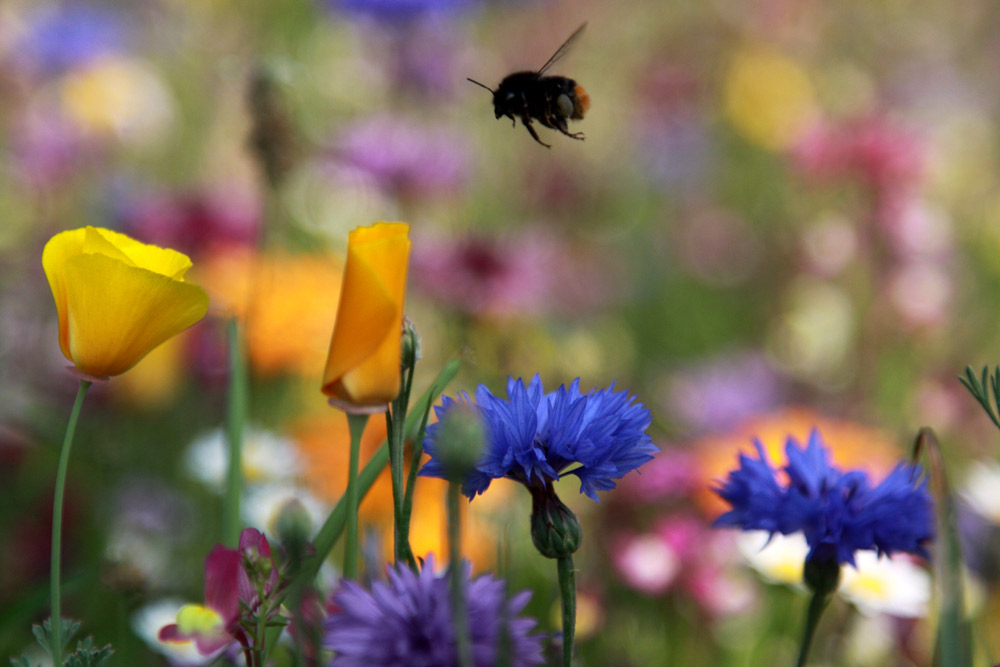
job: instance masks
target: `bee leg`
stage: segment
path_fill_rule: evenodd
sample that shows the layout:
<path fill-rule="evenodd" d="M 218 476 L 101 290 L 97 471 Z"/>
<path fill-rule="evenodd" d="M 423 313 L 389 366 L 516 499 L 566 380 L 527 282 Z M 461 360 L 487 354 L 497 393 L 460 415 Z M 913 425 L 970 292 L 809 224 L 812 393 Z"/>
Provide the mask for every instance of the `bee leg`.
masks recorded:
<path fill-rule="evenodd" d="M 574 139 L 580 140 L 584 140 L 585 136 L 583 132 L 572 133 L 568 131 L 568 125 L 565 118 L 561 116 L 556 116 L 554 119 L 554 124 L 555 128 L 565 135 Z"/>
<path fill-rule="evenodd" d="M 523 116 L 522 121 L 524 125 L 531 135 L 535 140 L 537 142 L 547 148 L 551 148 L 551 145 L 547 144 L 540 139 L 537 133 L 531 124 L 530 120 L 527 116 Z"/>

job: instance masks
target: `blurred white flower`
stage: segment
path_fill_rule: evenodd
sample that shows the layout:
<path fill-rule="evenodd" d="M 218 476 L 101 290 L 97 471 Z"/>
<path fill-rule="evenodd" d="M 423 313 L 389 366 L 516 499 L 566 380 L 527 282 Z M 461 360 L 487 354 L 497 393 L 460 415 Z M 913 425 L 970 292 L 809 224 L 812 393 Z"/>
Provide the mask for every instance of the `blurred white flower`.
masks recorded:
<path fill-rule="evenodd" d="M 927 616 L 931 592 L 931 578 L 929 572 L 908 558 L 879 556 L 874 551 L 861 551 L 856 554 L 856 569 L 849 566 L 842 567 L 839 593 L 865 614 L 884 614 L 904 618 L 917 618 Z"/>
<path fill-rule="evenodd" d="M 750 565 L 769 581 L 802 587 L 803 566 L 809 549 L 804 536 L 800 532 L 788 536 L 775 533 L 772 537 L 767 531 L 743 531 L 737 537 L 737 548 Z"/>
<path fill-rule="evenodd" d="M 303 468 L 295 444 L 289 439 L 259 428 L 249 427 L 244 434 L 242 450 L 242 461 L 244 480 L 249 484 L 294 480 Z M 189 447 L 185 455 L 185 467 L 191 476 L 221 492 L 228 469 L 228 452 L 225 434 L 222 429 L 214 429 L 196 438 Z"/>
<path fill-rule="evenodd" d="M 277 521 L 282 509 L 287 502 L 294 499 L 301 501 L 312 521 L 313 536 L 327 518 L 330 506 L 318 499 L 304 487 L 288 482 L 276 482 L 270 484 L 256 485 L 247 487 L 241 506 L 243 518 L 246 523 L 257 528 L 268 535 L 276 535 Z"/>
<path fill-rule="evenodd" d="M 131 626 L 134 633 L 144 641 L 154 651 L 167 657 L 171 664 L 180 667 L 190 667 L 209 664 L 216 656 L 201 656 L 193 642 L 176 643 L 162 642 L 158 639 L 159 629 L 176 621 L 178 612 L 187 602 L 172 598 L 165 598 L 146 605 L 136 610 L 131 617 Z"/>
<path fill-rule="evenodd" d="M 977 514 L 995 523 L 1000 524 L 1000 493 L 996 493 L 1000 485 L 1000 464 L 992 461 L 975 461 L 966 473 L 960 493 L 963 498 Z"/>

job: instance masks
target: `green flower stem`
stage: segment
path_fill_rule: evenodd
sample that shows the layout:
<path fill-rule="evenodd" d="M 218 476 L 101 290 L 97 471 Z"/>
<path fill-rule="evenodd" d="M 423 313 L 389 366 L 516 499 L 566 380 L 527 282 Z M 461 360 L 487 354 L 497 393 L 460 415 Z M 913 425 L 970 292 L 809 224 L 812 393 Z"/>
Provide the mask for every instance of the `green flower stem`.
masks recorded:
<path fill-rule="evenodd" d="M 394 563 L 406 563 L 412 567 L 416 565 L 409 543 L 409 514 L 404 512 L 405 494 L 404 471 L 405 429 L 406 417 L 413 374 L 413 370 L 404 368 L 402 372 L 401 392 L 392 403 L 392 410 L 386 412 L 387 438 L 389 445 L 389 462 L 393 501 L 394 523 Z"/>
<path fill-rule="evenodd" d="M 222 513 L 222 530 L 223 542 L 230 548 L 237 547 L 242 526 L 240 507 L 243 483 L 242 472 L 242 447 L 244 428 L 247 413 L 248 391 L 247 369 L 244 351 L 242 330 L 236 318 L 232 318 L 227 325 L 227 339 L 229 370 L 230 375 L 227 397 L 226 432 L 229 455 L 229 459 Z"/>
<path fill-rule="evenodd" d="M 466 609 L 466 600 L 461 559 L 461 544 L 460 483 L 449 482 L 446 503 L 448 532 L 450 591 L 452 606 L 452 616 L 457 643 L 459 667 L 472 667 L 473 660 Z"/>
<path fill-rule="evenodd" d="M 347 498 L 340 498 L 313 539 L 314 554 L 305 558 L 301 566 L 292 577 L 288 587 L 275 598 L 279 603 L 288 596 L 297 594 L 305 589 L 313 582 L 325 560 L 340 538 L 347 522 Z M 405 432 L 408 438 L 416 437 L 416 429 L 426 424 L 426 414 L 432 404 L 457 373 L 460 367 L 459 359 L 452 359 L 441 370 L 429 389 L 424 392 L 416 402 L 413 410 L 406 419 Z M 364 496 L 375 482 L 388 462 L 388 445 L 384 441 L 358 476 L 359 495 Z M 280 629 L 272 629 L 269 642 L 272 646 L 280 633 Z M 417 417 L 422 416 L 424 420 L 418 424 Z"/>
<path fill-rule="evenodd" d="M 427 401 L 421 410 L 416 413 L 422 415 L 421 421 L 417 430 L 411 440 L 411 456 L 410 467 L 407 477 L 402 509 L 402 520 L 409 530 L 415 488 L 423 450 L 423 442 L 432 401 Z M 429 391 L 432 396 L 436 396 L 437 392 L 436 386 L 432 386 Z M 415 568 L 415 559 L 409 564 Z M 409 555 L 412 557 L 412 550 Z"/>
<path fill-rule="evenodd" d="M 563 667 L 571 667 L 574 645 L 576 617 L 576 595 L 575 572 L 572 555 L 567 555 L 557 559 L 559 584 L 561 594 L 562 612 L 563 648 Z"/>
<path fill-rule="evenodd" d="M 77 422 L 84 398 L 92 382 L 85 380 L 81 380 L 66 430 L 58 464 L 54 497 L 52 523 L 50 584 L 51 628 L 50 650 L 54 665 L 58 667 L 62 666 L 63 650 L 61 607 L 61 544 L 64 492 L 70 454 Z"/>
<path fill-rule="evenodd" d="M 805 667 L 811 645 L 821 616 L 832 598 L 832 594 L 820 590 L 814 593 L 809 606 L 800 652 L 796 663 L 797 667 Z"/>
<path fill-rule="evenodd" d="M 347 489 L 347 529 L 343 572 L 346 579 L 355 579 L 357 574 L 358 546 L 358 511 L 360 499 L 358 476 L 361 438 L 370 415 L 347 414 L 350 437 L 350 448 Z"/>

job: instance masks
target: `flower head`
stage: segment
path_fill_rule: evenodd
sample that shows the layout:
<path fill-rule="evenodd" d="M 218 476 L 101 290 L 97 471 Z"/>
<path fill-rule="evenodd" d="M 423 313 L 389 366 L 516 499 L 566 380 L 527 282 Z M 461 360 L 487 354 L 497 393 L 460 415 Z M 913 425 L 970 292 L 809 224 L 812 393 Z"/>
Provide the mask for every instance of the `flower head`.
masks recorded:
<path fill-rule="evenodd" d="M 714 490 L 733 507 L 717 519 L 714 525 L 739 527 L 745 530 L 760 530 L 787 535 L 802 531 L 810 548 L 808 560 L 819 554 L 842 563 L 854 564 L 854 552 L 861 550 L 874 550 L 881 554 L 904 552 L 930 558 L 925 546 L 933 539 L 933 507 L 925 479 L 920 479 L 920 468 L 900 463 L 878 486 L 872 487 L 864 471 L 843 472 L 829 464 L 829 452 L 823 445 L 818 431 L 812 430 L 807 447 L 802 448 L 794 438 L 789 438 L 786 444 L 788 463 L 783 469 L 787 478 L 787 484 L 779 483 L 759 441 L 755 443 L 759 459 L 740 454 L 740 468 L 730 472 L 727 480 Z"/>
<path fill-rule="evenodd" d="M 60 344 L 63 353 L 80 371 L 95 376 L 113 376 L 126 372 L 153 349 L 201 319 L 207 311 L 209 296 L 199 287 L 184 281 L 184 274 L 192 265 L 187 256 L 175 251 L 141 243 L 117 232 L 90 226 L 60 233 L 51 238 L 44 248 L 42 263 L 54 296 L 58 313 Z"/>
<path fill-rule="evenodd" d="M 256 614 L 262 605 L 251 577 L 263 576 L 265 595 L 277 585 L 278 575 L 266 536 L 255 529 L 247 528 L 241 533 L 238 549 L 228 549 L 218 544 L 205 559 L 205 604 L 188 604 L 179 610 L 176 623 L 165 626 L 159 631 L 159 640 L 163 642 L 182 643 L 193 641 L 201 655 L 210 655 L 237 641 L 245 644 L 248 639 L 241 627 L 241 604 L 246 605 L 247 612 Z"/>
<path fill-rule="evenodd" d="M 568 388 L 564 385 L 552 392 L 546 393 L 537 374 L 526 387 L 522 379 L 508 379 L 506 400 L 495 396 L 483 385 L 478 386 L 475 402 L 464 392 L 456 400 L 445 396 L 441 406 L 434 408 L 440 422 L 428 427 L 424 450 L 432 457 L 420 473 L 426 476 L 443 477 L 444 471 L 437 454 L 441 422 L 448 411 L 463 403 L 475 406 L 487 427 L 487 451 L 463 482 L 462 491 L 470 499 L 486 491 L 493 479 L 508 477 L 533 488 L 544 487 L 566 474 L 576 474 L 581 483 L 581 492 L 598 502 L 596 492 L 610 490 L 616 486 L 615 480 L 649 460 L 657 449 L 645 431 L 651 423 L 650 412 L 625 391 L 617 392 L 613 388 L 580 393 L 578 378 Z"/>
<path fill-rule="evenodd" d="M 381 409 L 399 393 L 403 306 L 410 246 L 408 225 L 404 223 L 378 223 L 371 226 L 354 229 L 349 235 L 348 250 L 336 320 L 322 385 L 323 393 L 340 403 L 359 408 Z"/>
<path fill-rule="evenodd" d="M 459 664 L 447 577 L 435 574 L 433 557 L 429 557 L 418 574 L 404 565 L 388 569 L 389 582 L 375 581 L 370 592 L 353 582 L 345 581 L 332 600 L 334 610 L 326 621 L 325 648 L 336 651 L 331 667 L 386 667 L 403 664 L 416 666 L 453 667 Z M 478 667 L 492 666 L 499 663 L 498 648 L 508 651 L 505 664 L 515 667 L 543 664 L 541 636 L 528 634 L 536 624 L 535 620 L 516 616 L 529 601 L 530 593 L 525 590 L 507 601 L 504 582 L 487 574 L 471 581 L 467 565 L 463 571 L 465 580 L 466 610 L 474 664 Z"/>

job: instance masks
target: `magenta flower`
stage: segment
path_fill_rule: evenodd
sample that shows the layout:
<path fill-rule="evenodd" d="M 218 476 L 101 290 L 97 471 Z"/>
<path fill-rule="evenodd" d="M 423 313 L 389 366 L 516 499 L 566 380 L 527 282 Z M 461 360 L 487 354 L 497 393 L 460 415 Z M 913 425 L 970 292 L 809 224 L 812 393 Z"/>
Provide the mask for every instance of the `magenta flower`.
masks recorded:
<path fill-rule="evenodd" d="M 160 641 L 178 643 L 193 641 L 201 655 L 213 655 L 235 642 L 247 648 L 251 641 L 241 626 L 241 602 L 252 615 L 259 610 L 262 602 L 246 565 L 253 563 L 253 572 L 268 571 L 264 585 L 265 596 L 273 590 L 279 578 L 267 538 L 255 528 L 246 528 L 241 534 L 238 549 L 228 549 L 218 544 L 205 559 L 205 604 L 188 604 L 178 612 L 177 622 L 163 627 L 159 633 Z"/>
<path fill-rule="evenodd" d="M 555 248 L 539 239 L 531 237 L 519 237 L 516 245 L 479 236 L 470 236 L 455 240 L 423 242 L 415 244 L 412 262 L 415 285 L 438 301 L 470 315 L 491 315 L 495 316 L 538 313 L 552 296 L 553 265 L 558 263 Z"/>

